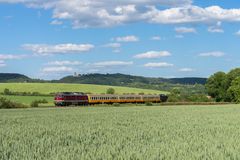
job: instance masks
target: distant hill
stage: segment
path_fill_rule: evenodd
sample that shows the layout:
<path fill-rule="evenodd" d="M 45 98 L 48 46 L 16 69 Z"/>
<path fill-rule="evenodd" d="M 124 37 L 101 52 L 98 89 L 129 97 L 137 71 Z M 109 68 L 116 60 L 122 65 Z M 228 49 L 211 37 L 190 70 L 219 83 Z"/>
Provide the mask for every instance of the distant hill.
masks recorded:
<path fill-rule="evenodd" d="M 165 91 L 169 91 L 173 89 L 173 88 L 177 88 L 182 91 L 180 92 L 195 93 L 206 93 L 206 91 L 204 85 L 205 84 L 207 79 L 205 78 L 173 78 L 169 79 L 163 78 L 154 78 L 138 76 L 127 75 L 116 73 L 118 74 L 93 74 L 79 75 L 78 77 L 72 76 L 68 76 L 61 79 L 57 81 L 53 81 L 53 82 L 58 83 L 65 83 L 94 84 L 103 85 L 120 86 L 137 88 L 150 89 Z"/>
<path fill-rule="evenodd" d="M 196 77 L 188 78 L 172 78 L 168 79 L 164 78 L 153 78 L 138 76 L 127 75 L 121 74 L 117 73 L 119 74 L 91 74 L 81 75 L 77 77 L 72 76 L 68 76 L 63 78 L 59 80 L 59 82 L 66 83 L 75 83 L 94 84 L 114 85 L 124 85 L 134 83 L 154 84 L 165 83 L 181 84 L 188 85 L 201 84 L 205 84 L 207 79 L 205 78 L 194 78 Z"/>
<path fill-rule="evenodd" d="M 189 77 L 185 78 L 175 78 L 167 79 L 167 82 L 177 84 L 187 84 L 191 85 L 198 84 L 204 84 L 202 85 L 206 84 L 207 78 L 200 78 L 192 77 Z"/>
<path fill-rule="evenodd" d="M 0 81 L 1 83 L 8 82 L 24 82 L 32 80 L 28 77 L 24 75 L 15 73 L 0 73 Z"/>

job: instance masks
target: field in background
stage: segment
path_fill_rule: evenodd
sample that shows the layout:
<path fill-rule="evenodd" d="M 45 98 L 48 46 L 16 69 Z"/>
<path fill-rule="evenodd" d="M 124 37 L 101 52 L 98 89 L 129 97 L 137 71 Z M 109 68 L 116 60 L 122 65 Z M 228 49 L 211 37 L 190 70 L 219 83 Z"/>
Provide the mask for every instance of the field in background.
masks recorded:
<path fill-rule="evenodd" d="M 145 107 L 111 107 L 63 108 L 0 110 L 0 159 L 10 159 L 14 160 L 23 159 L 60 159 L 94 159 L 97 157 L 100 159 L 240 159 L 240 125 L 240 105 L 226 105 L 224 106 L 181 106 L 161 107 L 157 106 Z"/>
<path fill-rule="evenodd" d="M 0 95 L 0 97 L 3 97 L 12 101 L 20 103 L 27 105 L 30 105 L 33 101 L 45 99 L 49 102 L 46 104 L 40 104 L 40 106 L 54 106 L 53 99 L 54 101 L 54 97 L 52 96 L 12 96 Z"/>
<path fill-rule="evenodd" d="M 53 83 L 0 83 L 0 92 L 3 92 L 4 89 L 7 88 L 15 92 L 37 92 L 45 94 L 60 92 L 85 92 L 98 93 L 96 94 L 106 93 L 107 88 L 114 88 L 117 94 L 130 93 L 137 93 L 135 94 L 141 93 L 150 94 L 154 94 L 169 93 L 164 91 L 151 90 L 134 88 L 109 86 L 101 85 L 81 84 L 73 84 Z"/>

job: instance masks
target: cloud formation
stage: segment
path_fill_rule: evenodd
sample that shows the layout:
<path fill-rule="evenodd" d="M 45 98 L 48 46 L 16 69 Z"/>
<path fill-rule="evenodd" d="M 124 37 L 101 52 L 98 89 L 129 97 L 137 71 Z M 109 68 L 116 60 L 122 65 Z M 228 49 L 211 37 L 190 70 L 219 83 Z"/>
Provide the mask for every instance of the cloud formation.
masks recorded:
<path fill-rule="evenodd" d="M 68 66 L 66 65 L 71 66 L 77 66 L 82 64 L 82 62 L 78 61 L 54 61 L 46 63 L 49 65 L 58 66 Z"/>
<path fill-rule="evenodd" d="M 150 59 L 164 57 L 171 56 L 171 53 L 167 51 L 147 51 L 149 52 L 142 53 L 134 56 L 134 58 L 141 59 Z"/>
<path fill-rule="evenodd" d="M 5 67 L 6 66 L 5 61 L 1 60 L 0 60 L 0 67 Z"/>
<path fill-rule="evenodd" d="M 26 50 L 32 51 L 34 53 L 38 55 L 46 55 L 57 54 L 61 54 L 78 53 L 87 52 L 94 48 L 94 45 L 90 44 L 73 44 L 69 43 L 67 44 L 50 45 L 46 44 L 27 44 L 23 45 L 23 48 Z"/>
<path fill-rule="evenodd" d="M 182 68 L 178 70 L 181 72 L 191 72 L 196 71 L 194 69 L 190 68 Z"/>
<path fill-rule="evenodd" d="M 225 53 L 223 52 L 217 51 L 212 52 L 200 53 L 199 56 L 204 57 L 221 57 L 225 55 Z"/>
<path fill-rule="evenodd" d="M 158 63 L 147 63 L 143 66 L 145 67 L 150 68 L 165 68 L 172 67 L 175 65 L 165 62 L 160 62 Z"/>
<path fill-rule="evenodd" d="M 221 21 L 224 22 L 240 22 L 240 9 L 225 9 L 219 6 L 210 6 L 205 8 L 193 5 L 191 0 L 123 0 L 119 1 L 107 0 L 70 0 L 50 0 L 52 1 L 44 0 L 0 0 L 0 3 L 20 3 L 24 4 L 28 7 L 34 8 L 38 8 L 51 9 L 53 13 L 52 17 L 56 20 L 71 20 L 73 28 L 100 27 L 109 27 L 138 22 L 142 22 L 162 24 L 173 24 L 196 23 L 209 23 Z M 53 24 L 59 24 L 58 21 L 53 21 Z"/>
<path fill-rule="evenodd" d="M 181 27 L 176 27 L 175 30 L 176 32 L 181 34 L 188 33 L 197 33 L 196 29 L 195 28 Z"/>
<path fill-rule="evenodd" d="M 133 35 L 128 35 L 130 36 L 120 37 L 115 38 L 116 41 L 119 42 L 135 42 L 139 41 L 139 38 Z"/>
<path fill-rule="evenodd" d="M 20 55 L 6 54 L 0 54 L 0 60 L 8 60 L 21 59 L 27 56 L 25 55 Z"/>
<path fill-rule="evenodd" d="M 42 72 L 45 73 L 72 73 L 73 72 L 73 68 L 64 66 L 59 66 L 57 67 L 46 67 L 42 69 Z"/>
<path fill-rule="evenodd" d="M 128 66 L 133 64 L 133 62 L 131 61 L 104 61 L 102 62 L 97 62 L 92 64 L 93 67 L 113 67 Z"/>

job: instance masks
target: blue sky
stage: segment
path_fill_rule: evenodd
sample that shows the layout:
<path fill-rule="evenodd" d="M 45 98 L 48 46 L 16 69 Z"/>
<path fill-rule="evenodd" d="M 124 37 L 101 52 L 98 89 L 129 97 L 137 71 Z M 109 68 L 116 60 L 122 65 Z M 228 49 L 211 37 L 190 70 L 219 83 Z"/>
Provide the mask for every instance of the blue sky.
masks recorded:
<path fill-rule="evenodd" d="M 213 0 L 209 1 L 175 0 L 124 0 L 120 1 L 104 0 L 54 0 L 50 1 L 44 0 L 0 0 L 0 72 L 7 73 L 20 73 L 34 78 L 49 79 L 57 79 L 75 72 L 82 74 L 91 73 L 120 73 L 153 77 L 207 77 L 217 71 L 226 71 L 239 66 L 240 60 L 239 48 L 240 36 L 240 2 L 236 0 Z"/>

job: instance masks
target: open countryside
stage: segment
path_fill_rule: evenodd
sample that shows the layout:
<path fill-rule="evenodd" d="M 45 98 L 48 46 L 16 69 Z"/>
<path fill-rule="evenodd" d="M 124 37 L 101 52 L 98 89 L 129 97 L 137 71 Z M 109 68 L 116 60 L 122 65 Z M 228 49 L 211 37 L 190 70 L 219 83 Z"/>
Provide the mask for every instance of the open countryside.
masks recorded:
<path fill-rule="evenodd" d="M 133 0 L 0 0 L 0 124 L 0 160 L 240 160 L 240 56 L 239 52 L 240 32 L 240 0 Z"/>

